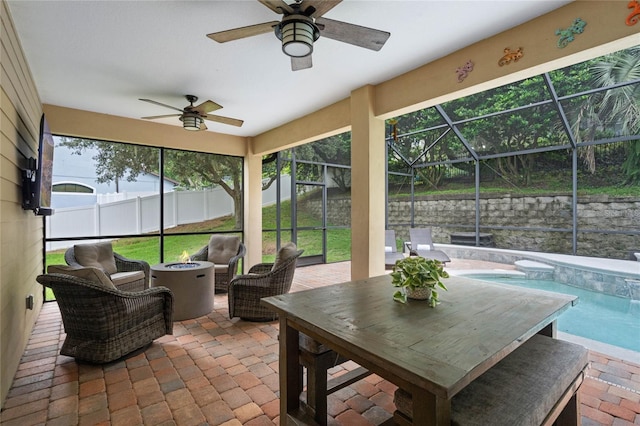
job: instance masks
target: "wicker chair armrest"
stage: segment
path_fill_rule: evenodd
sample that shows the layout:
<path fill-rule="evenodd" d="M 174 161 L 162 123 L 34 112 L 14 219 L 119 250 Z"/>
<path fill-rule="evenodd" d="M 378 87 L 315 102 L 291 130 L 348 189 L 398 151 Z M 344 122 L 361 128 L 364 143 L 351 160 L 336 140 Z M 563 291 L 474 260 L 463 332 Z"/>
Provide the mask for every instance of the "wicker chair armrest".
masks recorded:
<path fill-rule="evenodd" d="M 160 286 L 158 287 L 148 288 L 138 292 L 128 292 L 129 295 L 136 294 L 144 298 L 153 298 L 162 297 L 163 299 L 165 325 L 167 334 L 172 334 L 173 330 L 173 292 L 167 287 Z"/>
<path fill-rule="evenodd" d="M 273 267 L 273 263 L 260 263 L 254 265 L 249 269 L 248 273 L 251 274 L 265 274 L 271 271 L 272 267 Z"/>
<path fill-rule="evenodd" d="M 250 286 L 253 287 L 268 287 L 270 283 L 270 278 L 271 278 L 269 274 L 252 274 L 248 275 L 238 275 L 232 279 L 229 285 L 230 289 L 232 287 L 237 288 Z"/>
<path fill-rule="evenodd" d="M 252 277 L 251 279 L 233 280 L 229 287 L 229 292 L 235 300 L 242 299 L 252 299 L 257 301 L 261 298 L 271 296 L 277 294 L 277 289 L 274 289 L 269 280 L 264 277 Z"/>
<path fill-rule="evenodd" d="M 191 256 L 191 260 L 196 261 L 208 261 L 208 245 L 206 245 L 203 247 L 197 252 Z"/>
<path fill-rule="evenodd" d="M 149 263 L 143 260 L 130 259 L 123 256 L 119 254 L 114 252 L 114 256 L 116 264 L 116 268 L 118 272 L 127 271 L 135 271 L 142 270 L 145 272 L 145 276 L 149 276 L 150 271 L 150 267 Z"/>
<path fill-rule="evenodd" d="M 132 298 L 152 295 L 168 295 L 173 298 L 173 293 L 169 288 L 161 286 L 156 287 L 151 287 L 144 290 L 138 291 L 129 292 L 125 291 L 117 290 L 119 294 L 123 297 L 128 297 Z"/>
<path fill-rule="evenodd" d="M 70 247 L 65 251 L 64 258 L 67 265 L 72 266 L 78 267 L 83 265 L 79 264 L 75 258 L 74 249 L 74 247 Z"/>
<path fill-rule="evenodd" d="M 173 330 L 173 294 L 171 290 L 165 287 L 159 286 L 136 292 L 127 292 L 116 289 L 115 292 L 110 289 L 104 289 L 108 292 L 116 295 L 123 303 L 127 308 L 127 314 L 131 315 L 132 320 L 131 323 L 135 324 L 137 318 L 146 318 L 149 307 L 156 300 L 161 299 L 166 332 L 168 334 L 172 334 Z"/>
<path fill-rule="evenodd" d="M 238 261 L 245 256 L 246 252 L 246 248 L 242 242 L 239 247 L 238 252 L 235 256 L 231 257 L 228 263 L 228 267 L 230 271 L 236 271 Z"/>
<path fill-rule="evenodd" d="M 292 263 L 296 262 L 297 258 L 302 254 L 303 250 L 299 250 L 297 254 L 284 262 L 280 267 L 275 270 L 272 270 L 273 264 L 267 263 L 257 264 L 251 267 L 248 275 L 239 275 L 234 278 L 232 282 L 240 281 L 241 282 L 245 281 L 251 285 L 260 285 L 259 283 L 265 282 L 272 287 L 278 288 L 281 283 L 280 282 L 288 272 Z M 282 285 L 286 285 L 284 281 Z"/>

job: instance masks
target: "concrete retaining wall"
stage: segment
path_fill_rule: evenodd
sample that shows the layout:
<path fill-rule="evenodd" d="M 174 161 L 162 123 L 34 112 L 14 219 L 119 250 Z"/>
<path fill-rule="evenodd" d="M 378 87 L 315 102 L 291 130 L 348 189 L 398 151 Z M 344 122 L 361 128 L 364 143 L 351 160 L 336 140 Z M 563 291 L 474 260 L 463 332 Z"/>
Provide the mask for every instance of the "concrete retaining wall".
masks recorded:
<path fill-rule="evenodd" d="M 534 197 L 509 194 L 501 194 L 494 197 L 484 195 L 480 201 L 480 224 L 482 232 L 491 233 L 496 247 L 507 249 L 572 254 L 572 196 L 565 194 L 552 194 Z M 640 230 L 640 197 L 612 197 L 605 195 L 579 196 L 577 207 L 578 255 L 602 257 L 616 259 L 631 259 L 632 252 L 640 250 L 640 236 L 629 235 L 624 232 Z M 475 199 L 473 194 L 465 195 L 416 197 L 415 208 L 415 227 L 428 226 L 432 227 L 434 242 L 450 243 L 450 233 L 475 231 Z M 400 239 L 408 240 L 408 226 L 393 224 L 406 224 L 410 222 L 411 203 L 409 197 L 390 200 L 388 208 L 388 222 Z M 328 222 L 333 225 L 350 225 L 350 198 L 336 198 L 328 201 Z M 320 218 L 321 204 L 319 200 L 310 198 L 298 204 L 308 212 Z M 521 230 L 487 229 L 483 227 L 517 227 Z M 529 228 L 553 228 L 555 231 L 542 231 Z M 592 231 L 614 231 L 614 235 Z"/>

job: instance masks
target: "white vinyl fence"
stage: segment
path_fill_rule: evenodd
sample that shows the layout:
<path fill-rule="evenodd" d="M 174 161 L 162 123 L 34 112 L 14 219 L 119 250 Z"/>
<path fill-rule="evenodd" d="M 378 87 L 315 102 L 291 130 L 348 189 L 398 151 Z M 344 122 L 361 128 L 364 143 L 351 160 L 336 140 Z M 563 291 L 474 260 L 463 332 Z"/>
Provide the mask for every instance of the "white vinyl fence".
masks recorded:
<path fill-rule="evenodd" d="M 55 209 L 54 215 L 46 217 L 46 238 L 65 238 L 114 235 L 139 234 L 157 232 L 160 228 L 160 200 L 159 193 L 117 201 L 86 206 Z M 200 222 L 234 214 L 233 199 L 221 188 L 217 188 L 198 191 L 172 191 L 164 194 L 164 211 L 165 229 L 181 225 Z M 262 206 L 274 204 L 276 200 L 276 188 L 275 183 L 262 193 Z M 283 176 L 281 180 L 281 193 L 283 201 L 290 198 L 290 176 Z M 54 250 L 74 245 L 73 241 L 47 242 L 47 250 Z"/>

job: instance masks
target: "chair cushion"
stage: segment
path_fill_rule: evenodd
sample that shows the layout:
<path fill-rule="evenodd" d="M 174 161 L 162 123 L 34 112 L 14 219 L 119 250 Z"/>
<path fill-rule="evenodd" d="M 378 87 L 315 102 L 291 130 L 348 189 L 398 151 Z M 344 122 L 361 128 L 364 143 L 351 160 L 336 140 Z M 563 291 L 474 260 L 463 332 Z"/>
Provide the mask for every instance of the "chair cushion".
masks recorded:
<path fill-rule="evenodd" d="M 417 244 L 417 250 L 426 250 L 430 251 L 434 249 L 433 248 L 431 245 L 427 244 Z"/>
<path fill-rule="evenodd" d="M 110 276 L 111 280 L 116 287 L 126 284 L 145 279 L 144 271 L 127 271 L 123 272 L 118 272 Z"/>
<path fill-rule="evenodd" d="M 47 269 L 48 273 L 55 273 L 69 275 L 90 281 L 103 287 L 109 289 L 116 289 L 113 283 L 101 269 L 92 267 L 73 267 L 66 265 L 50 265 Z"/>
<path fill-rule="evenodd" d="M 86 244 L 82 244 L 74 245 L 74 254 L 78 263 L 86 267 L 95 267 L 103 270 L 109 274 L 117 273 L 117 269 L 111 243 L 109 242 L 100 242 L 102 243 Z"/>
<path fill-rule="evenodd" d="M 272 271 L 277 269 L 287 260 L 293 256 L 295 256 L 297 252 L 297 246 L 292 242 L 288 242 L 281 247 L 276 256 L 276 258 L 272 268 Z"/>
<path fill-rule="evenodd" d="M 208 258 L 207 260 L 215 264 L 228 264 L 230 259 L 237 254 L 240 246 L 240 237 L 229 235 L 211 235 L 208 247 Z"/>

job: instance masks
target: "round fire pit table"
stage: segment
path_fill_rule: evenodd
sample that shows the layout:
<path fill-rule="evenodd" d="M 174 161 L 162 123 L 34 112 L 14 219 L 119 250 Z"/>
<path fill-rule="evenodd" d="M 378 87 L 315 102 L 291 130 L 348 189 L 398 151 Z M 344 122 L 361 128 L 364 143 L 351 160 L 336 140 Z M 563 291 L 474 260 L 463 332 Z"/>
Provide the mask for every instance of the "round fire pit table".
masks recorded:
<path fill-rule="evenodd" d="M 151 266 L 151 287 L 157 287 L 161 286 L 169 288 L 173 293 L 173 320 L 177 321 L 199 317 L 210 313 L 214 307 L 214 264 L 206 261 L 161 263 Z"/>

